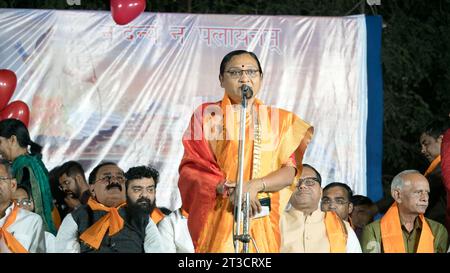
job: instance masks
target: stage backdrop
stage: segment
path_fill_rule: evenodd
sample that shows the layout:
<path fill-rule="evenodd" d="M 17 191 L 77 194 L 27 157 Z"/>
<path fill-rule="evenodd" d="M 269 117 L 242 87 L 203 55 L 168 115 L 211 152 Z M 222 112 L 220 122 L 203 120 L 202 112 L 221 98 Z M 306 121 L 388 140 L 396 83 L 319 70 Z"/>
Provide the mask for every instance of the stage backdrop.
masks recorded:
<path fill-rule="evenodd" d="M 220 61 L 225 54 L 236 49 L 245 49 L 255 52 L 260 59 L 264 73 L 264 83 L 258 96 L 264 103 L 292 111 L 315 127 L 315 134 L 303 161 L 317 167 L 326 183 L 337 181 L 348 183 L 356 193 L 379 198 L 381 193 L 381 154 L 382 96 L 379 52 L 381 21 L 379 17 L 367 18 L 363 16 L 339 17 L 256 16 L 239 15 L 144 13 L 127 26 L 116 25 L 109 12 L 0 9 L 0 68 L 14 70 L 18 77 L 18 85 L 13 98 L 25 101 L 31 108 L 30 132 L 35 140 L 44 145 L 43 159 L 49 170 L 68 160 L 80 160 L 88 174 L 95 165 L 104 160 L 116 161 L 125 171 L 130 167 L 142 164 L 153 164 L 160 172 L 157 200 L 158 205 L 174 209 L 181 205 L 177 184 L 179 163 L 183 154 L 182 135 L 195 108 L 204 102 L 221 100 L 223 92 L 218 79 Z M 374 37 L 370 36 L 369 19 L 375 32 Z M 374 125 L 368 124 L 368 116 L 372 117 Z M 372 49 L 368 53 L 368 41 Z M 368 78 L 373 82 L 368 87 Z M 367 134 L 373 137 L 369 142 Z"/>

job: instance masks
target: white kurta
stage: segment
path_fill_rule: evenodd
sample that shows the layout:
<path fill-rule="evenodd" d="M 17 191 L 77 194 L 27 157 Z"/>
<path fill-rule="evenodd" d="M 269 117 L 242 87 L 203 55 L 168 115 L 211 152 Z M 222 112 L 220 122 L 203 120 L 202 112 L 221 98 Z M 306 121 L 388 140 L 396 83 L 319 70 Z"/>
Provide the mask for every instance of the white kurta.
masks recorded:
<path fill-rule="evenodd" d="M 187 223 L 187 219 L 181 214 L 180 210 L 177 210 L 164 217 L 157 225 L 159 231 L 163 239 L 164 244 L 164 248 L 163 252 L 174 253 L 195 253 L 194 247 L 188 228 Z"/>
<path fill-rule="evenodd" d="M 21 245 L 31 253 L 46 253 L 45 242 L 45 237 L 44 232 L 43 221 L 41 217 L 37 214 L 24 209 L 19 208 L 15 222 L 10 225 L 7 229 L 17 240 Z M 0 225 L 1 227 L 5 224 L 6 220 L 16 205 L 15 205 L 13 201 L 12 205 L 7 208 L 4 217 L 0 219 Z M 4 238 L 0 238 L 0 253 L 10 253 L 10 251 L 6 245 Z"/>
<path fill-rule="evenodd" d="M 55 250 L 55 240 L 56 238 L 52 233 L 45 231 L 45 237 L 46 253 L 56 253 Z"/>

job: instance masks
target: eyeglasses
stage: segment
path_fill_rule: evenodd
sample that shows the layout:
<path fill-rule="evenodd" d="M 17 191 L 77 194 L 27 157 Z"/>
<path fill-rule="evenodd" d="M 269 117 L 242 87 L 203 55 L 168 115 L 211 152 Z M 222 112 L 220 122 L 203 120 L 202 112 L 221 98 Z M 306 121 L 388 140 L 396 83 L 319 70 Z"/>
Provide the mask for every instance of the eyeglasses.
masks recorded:
<path fill-rule="evenodd" d="M 311 187 L 315 185 L 315 183 L 319 183 L 320 185 L 320 181 L 316 178 L 314 178 L 310 177 L 312 178 L 307 178 L 299 179 L 298 183 L 297 184 L 297 188 L 300 188 L 303 183 L 306 186 Z"/>
<path fill-rule="evenodd" d="M 1 182 L 5 182 L 12 179 L 12 177 L 4 177 L 0 176 L 0 180 Z"/>
<path fill-rule="evenodd" d="M 112 182 L 112 181 L 116 181 L 120 183 L 120 184 L 124 184 L 126 179 L 125 178 L 123 175 L 116 176 L 110 175 L 106 175 L 99 179 L 94 182 L 95 183 L 99 181 L 101 181 L 108 184 Z"/>
<path fill-rule="evenodd" d="M 237 79 L 241 78 L 244 72 L 250 78 L 254 78 L 258 75 L 259 71 L 260 70 L 250 69 L 248 70 L 229 70 L 225 72 L 228 73 L 232 79 Z"/>
<path fill-rule="evenodd" d="M 324 199 L 320 202 L 322 202 L 322 204 L 327 205 L 331 205 L 332 203 L 336 203 L 338 205 L 344 205 L 348 203 L 349 203 L 351 202 L 341 199 L 334 200 L 330 199 L 326 198 L 328 199 Z"/>
<path fill-rule="evenodd" d="M 15 199 L 14 202 L 20 207 L 24 206 L 28 206 L 28 207 L 32 206 L 33 202 L 31 199 L 24 198 L 24 199 L 19 200 Z"/>

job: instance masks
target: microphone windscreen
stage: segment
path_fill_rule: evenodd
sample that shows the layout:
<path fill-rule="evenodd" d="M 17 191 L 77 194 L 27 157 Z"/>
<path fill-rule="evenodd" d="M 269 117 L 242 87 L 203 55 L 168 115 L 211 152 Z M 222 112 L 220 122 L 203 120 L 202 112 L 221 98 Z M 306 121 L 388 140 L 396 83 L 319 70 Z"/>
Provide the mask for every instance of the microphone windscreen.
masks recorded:
<path fill-rule="evenodd" d="M 249 99 L 253 97 L 253 91 L 251 87 L 247 85 L 242 85 L 241 89 L 243 93 L 244 95 L 245 93 L 246 98 Z"/>

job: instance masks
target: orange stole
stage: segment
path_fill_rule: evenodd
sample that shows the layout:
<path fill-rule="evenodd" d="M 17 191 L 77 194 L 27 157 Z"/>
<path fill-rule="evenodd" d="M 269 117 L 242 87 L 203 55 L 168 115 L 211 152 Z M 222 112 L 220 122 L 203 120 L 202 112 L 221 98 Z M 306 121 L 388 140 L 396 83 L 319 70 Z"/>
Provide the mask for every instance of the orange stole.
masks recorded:
<path fill-rule="evenodd" d="M 9 232 L 7 230 L 8 227 L 15 222 L 19 209 L 18 205 L 14 205 L 14 208 L 11 213 L 6 220 L 4 224 L 0 229 L 0 238 L 4 238 L 5 243 L 9 249 L 12 253 L 28 253 L 28 252 L 14 236 Z"/>
<path fill-rule="evenodd" d="M 441 161 L 441 157 L 440 155 L 436 157 L 431 163 L 425 172 L 424 175 L 426 177 L 434 171 Z"/>
<path fill-rule="evenodd" d="M 165 216 L 161 211 L 159 208 L 154 208 L 151 214 L 150 213 L 150 217 L 155 224 L 158 224 Z"/>
<path fill-rule="evenodd" d="M 58 210 L 56 206 L 55 205 L 52 211 L 52 219 L 55 226 L 56 230 L 58 230 L 61 224 L 61 218 Z"/>
<path fill-rule="evenodd" d="M 109 228 L 109 235 L 111 236 L 117 233 L 122 229 L 124 225 L 124 221 L 118 212 L 118 209 L 127 203 L 123 203 L 115 208 L 107 207 L 91 198 L 89 198 L 88 203 L 89 207 L 93 210 L 99 210 L 109 212 L 102 217 L 95 223 L 81 234 L 79 238 L 88 245 L 94 249 L 98 250 L 103 239 L 103 238 Z"/>
<path fill-rule="evenodd" d="M 324 220 L 327 234 L 330 245 L 330 253 L 345 253 L 347 246 L 347 240 L 348 236 L 347 231 L 343 222 L 335 212 L 331 211 L 327 211 L 325 214 L 325 218 Z"/>
<path fill-rule="evenodd" d="M 181 213 L 183 217 L 184 216 L 186 218 L 190 217 L 189 216 L 189 213 L 187 212 L 183 209 L 181 209 Z"/>
<path fill-rule="evenodd" d="M 250 115 L 247 115 L 245 155 L 244 164 L 244 181 L 266 176 L 271 173 L 290 163 L 290 156 L 294 153 L 296 161 L 297 175 L 300 175 L 303 155 L 312 135 L 312 127 L 300 119 L 292 113 L 279 109 L 264 106 L 259 100 L 255 100 L 254 105 L 257 111 L 261 133 L 260 171 L 255 178 L 252 174 L 254 145 L 253 130 L 253 122 Z M 232 207 L 228 198 L 219 196 L 215 199 L 214 206 L 208 212 L 206 221 L 199 235 L 197 252 L 234 252 L 232 233 L 233 222 Z M 231 102 L 225 93 L 223 100 L 217 104 L 222 110 L 224 117 L 224 127 L 222 139 L 208 140 L 208 143 L 221 170 L 226 180 L 237 181 L 238 157 L 239 110 L 227 112 L 227 108 L 231 111 Z M 279 224 L 281 212 L 285 207 L 292 192 L 288 187 L 278 192 L 270 193 L 271 203 L 271 211 L 270 216 L 251 220 L 250 225 L 250 235 L 255 239 L 260 252 L 279 252 L 281 242 Z M 255 252 L 254 245 L 250 242 L 250 252 Z M 276 120 L 272 120 L 272 113 Z"/>
<path fill-rule="evenodd" d="M 401 225 L 397 203 L 395 201 L 394 203 L 382 218 L 380 222 L 383 247 L 384 253 L 406 253 L 402 232 Z M 419 217 L 422 224 L 422 229 L 419 241 L 419 244 L 416 253 L 434 253 L 434 237 L 428 224 L 422 214 L 420 214 Z"/>

